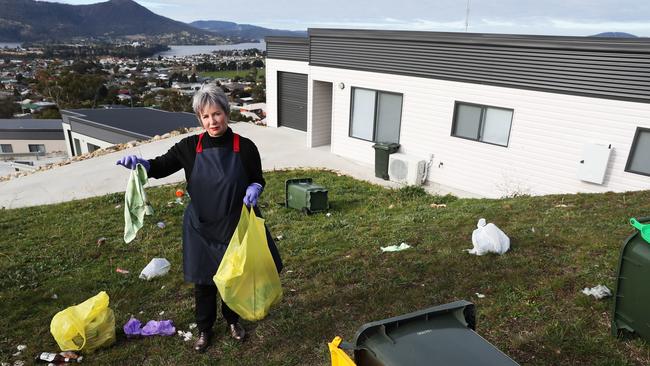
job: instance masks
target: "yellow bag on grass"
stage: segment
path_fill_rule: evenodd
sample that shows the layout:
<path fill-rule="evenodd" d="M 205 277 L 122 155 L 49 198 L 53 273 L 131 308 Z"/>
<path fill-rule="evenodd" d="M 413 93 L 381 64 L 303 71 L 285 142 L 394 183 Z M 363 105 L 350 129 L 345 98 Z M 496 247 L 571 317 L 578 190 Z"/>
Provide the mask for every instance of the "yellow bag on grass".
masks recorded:
<path fill-rule="evenodd" d="M 350 358 L 346 352 L 338 347 L 343 340 L 337 335 L 332 342 L 328 343 L 329 348 L 331 357 L 331 366 L 357 366 Z"/>
<path fill-rule="evenodd" d="M 247 207 L 243 206 L 239 222 L 217 271 L 213 279 L 224 302 L 241 317 L 250 321 L 262 320 L 268 313 L 271 306 L 277 303 L 282 298 L 282 290 L 279 276 L 268 245 L 264 223 L 264 219 L 258 218 L 252 208 L 248 213 Z"/>
<path fill-rule="evenodd" d="M 71 306 L 57 313 L 51 321 L 50 330 L 56 341 L 62 351 L 75 350 L 82 350 L 90 352 L 99 347 L 111 345 L 115 340 L 115 319 L 113 310 L 108 307 L 109 303 L 109 296 L 103 291 L 78 305 Z"/>

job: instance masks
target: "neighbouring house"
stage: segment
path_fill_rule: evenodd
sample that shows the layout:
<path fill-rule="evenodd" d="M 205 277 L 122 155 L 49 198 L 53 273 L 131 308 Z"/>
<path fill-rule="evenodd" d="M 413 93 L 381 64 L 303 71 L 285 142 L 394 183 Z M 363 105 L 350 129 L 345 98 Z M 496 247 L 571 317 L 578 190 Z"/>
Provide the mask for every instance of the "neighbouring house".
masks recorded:
<path fill-rule="evenodd" d="M 146 140 L 158 135 L 162 135 L 177 129 L 195 127 L 198 123 L 195 114 L 183 112 L 170 112 L 149 108 L 113 108 L 103 109 L 79 109 L 61 110 L 66 149 L 69 156 L 74 156 L 110 146 L 135 140 Z"/>
<path fill-rule="evenodd" d="M 42 155 L 54 152 L 62 152 L 66 150 L 65 140 L 63 130 L 60 119 L 0 119 L 0 155 L 8 157 L 13 157 L 19 155 L 23 155 L 38 154 Z"/>
<path fill-rule="evenodd" d="M 307 147 L 328 146 L 332 153 L 366 164 L 374 164 L 376 142 L 400 143 L 399 156 L 428 163 L 428 181 L 481 197 L 496 197 L 516 195 L 643 190 L 650 189 L 650 39 L 638 38 L 629 39 L 369 30 L 309 29 L 308 38 L 267 37 L 266 81 L 267 85 L 267 126 L 304 130 Z"/>

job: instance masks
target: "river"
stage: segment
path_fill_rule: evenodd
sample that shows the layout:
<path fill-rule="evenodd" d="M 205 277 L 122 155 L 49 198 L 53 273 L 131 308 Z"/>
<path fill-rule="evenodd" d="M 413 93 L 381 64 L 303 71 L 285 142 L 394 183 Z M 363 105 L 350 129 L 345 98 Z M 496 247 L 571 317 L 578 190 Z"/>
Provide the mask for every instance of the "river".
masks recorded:
<path fill-rule="evenodd" d="M 261 50 L 265 50 L 266 42 L 260 42 L 258 43 L 245 43 L 226 45 L 168 45 L 172 49 L 170 50 L 157 53 L 152 57 L 164 56 L 162 57 L 170 57 L 174 56 L 178 57 L 195 55 L 200 54 L 209 54 L 214 51 L 223 50 L 233 50 L 257 48 Z"/>

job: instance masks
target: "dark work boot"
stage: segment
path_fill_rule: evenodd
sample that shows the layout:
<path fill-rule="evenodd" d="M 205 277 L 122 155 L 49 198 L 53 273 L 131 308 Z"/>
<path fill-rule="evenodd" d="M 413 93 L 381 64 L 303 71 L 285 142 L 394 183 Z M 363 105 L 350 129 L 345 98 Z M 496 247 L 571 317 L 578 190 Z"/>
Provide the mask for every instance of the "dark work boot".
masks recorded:
<path fill-rule="evenodd" d="M 243 341 L 245 337 L 245 331 L 243 327 L 241 326 L 239 322 L 237 322 L 229 325 L 228 327 L 232 338 L 238 341 Z"/>
<path fill-rule="evenodd" d="M 212 332 L 207 331 L 203 331 L 199 333 L 199 336 L 197 340 L 194 344 L 194 350 L 198 352 L 204 352 L 210 344 L 212 336 Z"/>

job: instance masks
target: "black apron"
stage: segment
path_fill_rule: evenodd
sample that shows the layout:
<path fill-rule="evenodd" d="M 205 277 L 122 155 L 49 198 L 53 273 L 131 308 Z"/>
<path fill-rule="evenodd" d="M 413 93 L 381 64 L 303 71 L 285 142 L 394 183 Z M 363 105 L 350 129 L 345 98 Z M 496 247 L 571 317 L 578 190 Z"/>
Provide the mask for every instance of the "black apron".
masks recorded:
<path fill-rule="evenodd" d="M 205 133 L 201 133 L 196 149 L 196 156 L 187 189 L 192 200 L 184 212 L 183 231 L 183 264 L 185 281 L 197 284 L 214 284 L 213 279 L 240 218 L 243 201 L 248 185 L 248 178 L 239 154 L 239 135 L 234 134 L 232 150 L 226 146 L 203 149 L 202 140 Z M 267 227 L 266 234 L 269 248 L 279 273 L 283 267 L 276 245 Z M 254 208 L 259 218 L 259 209 Z"/>

